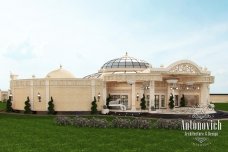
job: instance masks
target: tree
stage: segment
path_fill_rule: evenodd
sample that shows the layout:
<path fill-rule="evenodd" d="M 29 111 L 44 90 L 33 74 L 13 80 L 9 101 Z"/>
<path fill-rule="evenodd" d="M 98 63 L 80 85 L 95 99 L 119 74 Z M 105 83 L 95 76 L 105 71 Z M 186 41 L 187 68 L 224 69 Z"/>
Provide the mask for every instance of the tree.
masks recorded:
<path fill-rule="evenodd" d="M 12 106 L 12 102 L 10 101 L 12 101 L 12 97 L 10 95 L 9 98 L 6 103 L 6 112 L 13 112 Z"/>
<path fill-rule="evenodd" d="M 111 100 L 111 95 L 109 93 L 109 95 L 106 99 L 106 103 L 107 107 L 109 107 L 109 103 Z"/>
<path fill-rule="evenodd" d="M 91 110 L 91 114 L 96 114 L 97 112 L 97 106 L 96 101 L 96 97 L 94 95 L 94 99 L 91 104 L 92 105 Z"/>
<path fill-rule="evenodd" d="M 25 100 L 25 104 L 24 111 L 25 109 L 24 113 L 27 114 L 28 114 L 32 113 L 31 108 L 30 100 L 28 96 L 26 102 Z"/>
<path fill-rule="evenodd" d="M 48 103 L 49 107 L 48 105 L 48 114 L 55 114 L 56 113 L 54 109 L 54 107 L 53 98 L 51 96 L 51 99 Z"/>
<path fill-rule="evenodd" d="M 140 105 L 142 110 L 145 110 L 146 108 L 146 102 L 144 93 L 142 99 L 141 97 L 141 101 Z"/>
<path fill-rule="evenodd" d="M 174 108 L 174 98 L 173 94 L 171 94 L 169 100 L 170 101 L 169 104 L 169 108 L 172 109 Z"/>
<path fill-rule="evenodd" d="M 186 105 L 184 94 L 183 94 L 181 98 L 180 105 L 181 107 L 185 107 Z"/>

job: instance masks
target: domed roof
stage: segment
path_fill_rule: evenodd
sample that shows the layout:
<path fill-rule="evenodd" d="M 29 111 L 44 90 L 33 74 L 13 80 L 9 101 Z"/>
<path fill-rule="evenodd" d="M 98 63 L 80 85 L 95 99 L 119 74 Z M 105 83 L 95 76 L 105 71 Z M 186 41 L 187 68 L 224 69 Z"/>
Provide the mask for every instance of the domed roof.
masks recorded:
<path fill-rule="evenodd" d="M 70 72 L 62 68 L 61 64 L 60 67 L 60 68 L 56 70 L 54 70 L 48 73 L 46 77 L 49 78 L 75 78 L 75 76 Z"/>
<path fill-rule="evenodd" d="M 151 65 L 147 62 L 143 60 L 141 60 L 131 57 L 129 57 L 126 51 L 126 55 L 120 58 L 118 58 L 111 60 L 107 62 L 102 66 L 100 71 L 129 71 L 133 70 L 137 71 L 141 71 L 151 67 Z"/>

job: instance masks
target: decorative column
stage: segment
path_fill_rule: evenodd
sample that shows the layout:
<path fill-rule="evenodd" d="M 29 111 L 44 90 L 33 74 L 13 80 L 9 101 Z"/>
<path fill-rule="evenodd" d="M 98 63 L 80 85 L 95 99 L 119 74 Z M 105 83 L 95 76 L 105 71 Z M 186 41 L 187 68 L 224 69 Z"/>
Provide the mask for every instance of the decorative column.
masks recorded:
<path fill-rule="evenodd" d="M 168 83 L 167 88 L 167 95 L 166 99 L 167 103 L 166 101 L 166 107 L 169 108 L 169 99 L 172 92 L 171 91 L 171 87 L 170 83 Z M 175 104 L 175 103 L 174 102 L 174 104 Z M 174 107 L 175 107 L 175 106 L 174 105 Z"/>
<path fill-rule="evenodd" d="M 106 105 L 107 91 L 106 86 L 106 82 L 103 82 L 103 104 Z"/>
<path fill-rule="evenodd" d="M 209 92 L 208 88 L 208 84 L 207 83 L 203 83 L 201 86 L 200 95 L 200 105 L 205 106 L 207 105 L 209 101 L 208 100 Z"/>
<path fill-rule="evenodd" d="M 91 101 L 93 101 L 95 94 L 95 80 L 91 80 L 91 87 L 92 95 L 91 93 L 92 97 L 91 95 Z"/>
<path fill-rule="evenodd" d="M 50 99 L 50 90 L 49 86 L 49 82 L 48 78 L 45 82 L 46 98 L 46 109 L 48 112 L 48 103 Z"/>
<path fill-rule="evenodd" d="M 10 73 L 10 90 L 12 94 L 13 98 L 12 96 L 12 102 L 11 100 L 12 104 L 12 106 L 14 109 L 16 105 L 14 104 L 17 102 L 14 102 L 15 97 L 15 93 L 14 86 L 15 88 L 14 84 L 14 80 L 16 80 L 18 76 L 19 75 L 17 75 Z"/>
<path fill-rule="evenodd" d="M 136 111 L 135 102 L 136 97 L 135 90 L 135 82 L 132 82 L 131 86 L 132 88 L 132 102 L 131 111 Z"/>
<path fill-rule="evenodd" d="M 154 107 L 155 107 L 154 97 L 155 95 L 155 85 L 154 81 L 150 81 L 150 86 L 149 84 L 150 90 L 149 94 L 150 92 L 149 106 L 149 111 L 151 111 L 151 108 Z"/>

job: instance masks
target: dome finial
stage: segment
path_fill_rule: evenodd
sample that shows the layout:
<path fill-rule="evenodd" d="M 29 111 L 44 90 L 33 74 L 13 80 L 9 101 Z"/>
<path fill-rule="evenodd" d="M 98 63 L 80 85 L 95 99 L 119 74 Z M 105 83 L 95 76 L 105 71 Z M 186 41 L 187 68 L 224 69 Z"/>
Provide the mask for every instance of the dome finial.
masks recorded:
<path fill-rule="evenodd" d="M 128 56 L 128 52 L 127 53 L 126 51 L 125 56 Z"/>

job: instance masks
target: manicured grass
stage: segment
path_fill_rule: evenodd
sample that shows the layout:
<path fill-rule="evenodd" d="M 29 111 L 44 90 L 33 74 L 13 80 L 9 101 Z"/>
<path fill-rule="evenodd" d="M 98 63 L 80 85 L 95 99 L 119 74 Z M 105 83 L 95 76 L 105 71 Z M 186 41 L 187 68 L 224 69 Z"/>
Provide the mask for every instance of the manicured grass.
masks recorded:
<path fill-rule="evenodd" d="M 3 110 L 5 110 L 6 106 L 6 102 L 1 102 L 0 100 L 0 111 Z"/>
<path fill-rule="evenodd" d="M 150 129 L 151 130 L 129 129 L 120 129 L 110 128 L 106 129 L 94 128 L 76 128 L 72 126 L 57 126 L 53 120 L 53 116 L 24 115 L 4 114 L 0 114 L 0 151 L 7 152 L 63 152 L 61 151 L 68 152 L 154 152 L 167 151 L 171 152 L 174 151 L 179 152 L 208 151 L 206 152 L 224 151 L 228 146 L 228 142 L 226 142 L 228 138 L 228 121 L 222 121 L 223 128 L 218 137 L 214 137 L 210 138 L 211 145 L 205 146 L 194 146 L 192 137 L 188 137 L 184 136 L 184 132 L 180 130 Z"/>
<path fill-rule="evenodd" d="M 214 103 L 216 111 L 217 110 L 219 110 L 228 111 L 228 102 L 226 103 Z"/>

